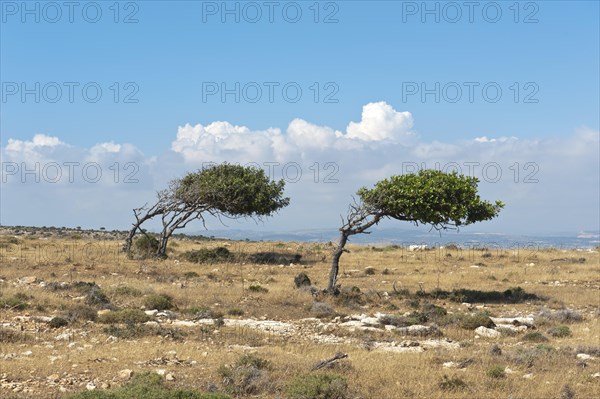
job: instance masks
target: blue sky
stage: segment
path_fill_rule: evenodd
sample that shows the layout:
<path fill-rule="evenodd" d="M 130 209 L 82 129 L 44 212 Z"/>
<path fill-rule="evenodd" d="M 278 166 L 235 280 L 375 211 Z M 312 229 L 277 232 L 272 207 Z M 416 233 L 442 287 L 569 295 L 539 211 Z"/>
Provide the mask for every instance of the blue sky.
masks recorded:
<path fill-rule="evenodd" d="M 472 229 L 508 232 L 574 231 L 598 229 L 599 211 L 598 145 L 600 76 L 599 3 L 594 1 L 475 2 L 471 10 L 461 2 L 344 1 L 334 2 L 255 2 L 149 1 L 127 2 L 77 2 L 72 11 L 61 2 L 28 2 L 29 14 L 21 2 L 1 1 L 0 78 L 2 85 L 0 128 L 3 163 L 2 224 L 128 227 L 132 208 L 153 199 L 153 193 L 170 179 L 209 161 L 279 163 L 274 178 L 284 174 L 283 164 L 296 163 L 304 174 L 300 181 L 288 184 L 293 206 L 257 228 L 280 230 L 336 227 L 353 191 L 389 175 L 404 172 L 409 164 L 443 165 L 477 163 L 480 168 L 494 164 L 480 175 L 482 194 L 508 202 L 503 216 Z M 42 168 L 56 161 L 65 176 L 64 162 L 97 162 L 112 181 L 90 182 L 80 176 L 72 182 L 53 182 Z M 40 164 L 40 182 L 21 174 L 23 164 Z M 121 174 L 134 173 L 138 183 L 123 184 Z M 333 171 L 338 182 L 325 184 L 322 177 Z M 119 182 L 115 182 L 113 163 L 119 162 Z M 256 228 L 253 223 L 235 223 L 236 228 Z M 91 102 L 97 87 L 103 91 L 97 102 Z M 235 92 L 221 98 L 222 85 Z M 73 102 L 69 101 L 68 88 L 73 87 Z M 34 91 L 22 98 L 23 87 Z M 502 178 L 489 175 L 499 168 Z M 92 90 L 86 99 L 82 87 Z"/>

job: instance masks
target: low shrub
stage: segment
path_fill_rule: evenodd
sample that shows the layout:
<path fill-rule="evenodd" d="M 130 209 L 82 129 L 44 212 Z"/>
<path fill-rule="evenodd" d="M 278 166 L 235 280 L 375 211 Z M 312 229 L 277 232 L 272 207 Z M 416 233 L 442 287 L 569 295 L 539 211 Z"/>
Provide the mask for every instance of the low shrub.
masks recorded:
<path fill-rule="evenodd" d="M 106 324 L 114 324 L 118 323 L 123 324 L 137 324 L 146 322 L 151 320 L 152 318 L 139 309 L 123 309 L 103 314 L 98 317 L 98 322 Z"/>
<path fill-rule="evenodd" d="M 552 327 L 548 330 L 548 334 L 552 336 L 553 337 L 561 338 L 563 337 L 567 337 L 572 335 L 571 331 L 569 327 L 565 325 L 560 325 Z"/>
<path fill-rule="evenodd" d="M 144 304 L 145 308 L 151 310 L 155 309 L 160 311 L 165 310 L 173 309 L 175 307 L 173 303 L 173 299 L 171 296 L 164 294 L 152 294 L 147 296 L 144 300 Z"/>
<path fill-rule="evenodd" d="M 118 286 L 113 289 L 113 292 L 115 295 L 133 297 L 139 297 L 143 295 L 142 291 L 136 288 L 128 286 Z"/>
<path fill-rule="evenodd" d="M 142 398 L 147 399 L 231 399 L 231 397 L 222 393 L 202 393 L 194 390 L 184 389 L 172 389 L 165 386 L 162 376 L 155 373 L 142 373 L 134 375 L 131 381 L 122 387 L 105 390 L 99 390 L 87 391 L 67 396 L 68 399 L 138 399 Z"/>
<path fill-rule="evenodd" d="M 64 317 L 71 323 L 78 321 L 96 321 L 97 317 L 97 311 L 93 307 L 86 305 L 73 305 L 65 312 Z"/>
<path fill-rule="evenodd" d="M 208 263 L 210 264 L 214 263 L 231 261 L 235 258 L 228 249 L 224 247 L 218 247 L 213 249 L 201 248 L 201 249 L 184 252 L 181 256 L 184 260 L 194 263 Z"/>
<path fill-rule="evenodd" d="M 7 310 L 14 310 L 21 311 L 27 309 L 30 305 L 21 297 L 23 296 L 16 295 L 11 297 L 5 298 L 0 298 L 0 308 Z"/>
<path fill-rule="evenodd" d="M 243 316 L 245 313 L 243 309 L 239 308 L 231 308 L 227 310 L 227 314 L 233 316 Z"/>
<path fill-rule="evenodd" d="M 505 368 L 500 366 L 493 366 L 486 370 L 486 375 L 491 378 L 498 379 L 505 378 L 506 376 Z"/>
<path fill-rule="evenodd" d="M 460 327 L 464 329 L 473 330 L 481 326 L 488 328 L 492 328 L 496 326 L 487 314 L 481 313 L 477 313 L 475 314 L 459 315 L 458 320 Z"/>
<path fill-rule="evenodd" d="M 548 338 L 544 336 L 541 332 L 537 331 L 527 332 L 523 337 L 523 340 L 531 342 L 547 342 Z"/>
<path fill-rule="evenodd" d="M 223 379 L 223 383 L 225 387 L 226 392 L 236 395 L 254 395 L 269 389 L 271 385 L 267 371 L 270 366 L 270 362 L 254 355 L 249 354 L 241 356 L 233 366 L 223 366 L 219 367 L 218 372 Z"/>
<path fill-rule="evenodd" d="M 539 324 L 545 324 L 553 322 L 570 323 L 578 322 L 583 320 L 582 315 L 578 312 L 574 310 L 567 308 L 554 311 L 543 308 L 539 313 L 535 321 Z"/>
<path fill-rule="evenodd" d="M 349 397 L 348 390 L 348 385 L 345 378 L 337 374 L 331 373 L 319 373 L 317 374 L 306 374 L 295 377 L 288 385 L 286 392 L 289 399 L 344 399 Z"/>
<path fill-rule="evenodd" d="M 140 259 L 144 259 L 151 258 L 155 256 L 158 250 L 159 246 L 159 242 L 155 237 L 148 235 L 143 235 L 134 240 L 132 248 L 132 253 L 136 258 Z"/>
<path fill-rule="evenodd" d="M 261 252 L 253 254 L 247 256 L 248 261 L 252 263 L 261 264 L 265 264 L 278 265 L 280 264 L 287 265 L 291 263 L 300 263 L 302 256 L 301 254 L 296 254 L 292 255 L 283 253 L 271 252 Z"/>

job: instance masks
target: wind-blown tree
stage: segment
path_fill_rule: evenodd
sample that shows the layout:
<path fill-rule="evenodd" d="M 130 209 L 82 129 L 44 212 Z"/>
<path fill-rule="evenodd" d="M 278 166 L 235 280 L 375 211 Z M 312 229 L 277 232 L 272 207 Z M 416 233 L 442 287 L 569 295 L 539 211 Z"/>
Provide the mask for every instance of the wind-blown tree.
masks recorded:
<path fill-rule="evenodd" d="M 139 231 L 146 234 L 141 225 L 150 219 L 160 215 L 162 228 L 158 241 L 157 257 L 165 257 L 168 240 L 177 229 L 182 229 L 194 220 L 200 220 L 205 225 L 204 216 L 208 214 L 219 218 L 224 217 L 233 219 L 247 217 L 258 219 L 271 215 L 289 204 L 289 198 L 283 196 L 285 183 L 283 179 L 278 181 L 271 181 L 262 169 L 225 163 L 209 166 L 196 172 L 189 173 L 182 178 L 170 181 L 168 188 L 157 193 L 157 202 L 150 207 L 146 206 L 133 209 L 136 220 L 125 241 L 123 249 L 129 253 L 135 234 Z"/>
<path fill-rule="evenodd" d="M 369 234 L 368 229 L 385 219 L 391 219 L 429 225 L 438 230 L 456 228 L 496 217 L 504 205 L 500 200 L 493 203 L 481 199 L 477 192 L 479 180 L 477 178 L 434 170 L 422 170 L 415 174 L 398 175 L 379 181 L 372 189 L 362 188 L 357 192 L 359 200 L 350 205 L 348 214 L 340 231 L 339 243 L 333 254 L 328 289 L 331 294 L 337 292 L 336 284 L 339 267 L 339 261 L 343 253 L 347 251 L 345 247 L 350 236 L 361 233 Z"/>

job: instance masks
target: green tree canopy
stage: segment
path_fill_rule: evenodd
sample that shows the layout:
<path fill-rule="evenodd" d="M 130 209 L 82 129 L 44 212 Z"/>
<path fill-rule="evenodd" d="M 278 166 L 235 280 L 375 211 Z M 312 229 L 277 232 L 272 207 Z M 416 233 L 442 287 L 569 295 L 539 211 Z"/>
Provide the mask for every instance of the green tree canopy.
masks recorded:
<path fill-rule="evenodd" d="M 377 182 L 372 189 L 362 187 L 357 193 L 360 201 L 350 205 L 348 215 L 344 224 L 340 229 L 340 237 L 338 245 L 333 254 L 328 289 L 331 293 L 335 291 L 340 257 L 345 251 L 345 246 L 350 236 L 355 234 L 366 233 L 368 229 L 385 219 L 392 219 L 411 222 L 417 224 L 428 224 L 437 229 L 456 228 L 496 217 L 505 205 L 500 201 L 490 202 L 481 199 L 477 191 L 479 182 L 477 178 L 434 170 L 422 170 L 415 174 L 397 175 Z"/>
<path fill-rule="evenodd" d="M 138 230 L 145 234 L 140 226 L 148 220 L 160 215 L 163 226 L 156 255 L 165 258 L 168 240 L 176 229 L 184 228 L 190 222 L 194 220 L 204 221 L 204 215 L 208 214 L 218 217 L 238 218 L 243 217 L 259 218 L 269 216 L 289 204 L 289 198 L 283 196 L 285 180 L 271 181 L 261 168 L 244 166 L 224 163 L 211 165 L 195 172 L 190 172 L 182 178 L 172 180 L 167 189 L 158 192 L 156 203 L 150 207 L 144 206 L 133 210 L 136 220 L 124 244 L 124 251 L 130 251 L 133 238 Z"/>
<path fill-rule="evenodd" d="M 400 220 L 432 225 L 437 228 L 445 228 L 449 226 L 463 226 L 495 217 L 504 205 L 500 200 L 493 203 L 481 199 L 477 192 L 478 178 L 459 175 L 455 172 L 447 173 L 436 170 L 421 170 L 417 174 L 397 175 L 378 182 L 373 189 L 361 188 L 357 193 L 366 208 L 373 214 Z"/>
<path fill-rule="evenodd" d="M 285 184 L 283 180 L 272 182 L 262 169 L 255 167 L 248 167 L 224 163 L 224 164 L 210 166 L 197 172 L 188 174 L 180 180 L 175 194 L 177 199 L 189 205 L 200 204 L 232 217 L 257 216 L 269 216 L 281 208 L 289 205 L 289 198 L 282 196 Z"/>

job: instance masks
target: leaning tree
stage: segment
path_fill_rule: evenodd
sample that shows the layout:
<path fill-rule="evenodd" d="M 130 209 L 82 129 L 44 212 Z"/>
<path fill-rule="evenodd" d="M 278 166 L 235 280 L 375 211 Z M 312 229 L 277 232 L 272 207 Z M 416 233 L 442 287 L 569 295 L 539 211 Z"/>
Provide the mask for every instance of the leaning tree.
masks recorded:
<path fill-rule="evenodd" d="M 137 231 L 145 233 L 141 226 L 145 221 L 161 216 L 162 228 L 158 241 L 157 257 L 165 257 L 168 240 L 177 229 L 182 229 L 195 219 L 205 223 L 204 215 L 211 215 L 216 217 L 237 218 L 248 217 L 258 219 L 272 214 L 289 204 L 289 198 L 283 196 L 285 181 L 271 181 L 261 168 L 225 164 L 211 165 L 196 172 L 189 173 L 182 178 L 171 181 L 167 189 L 158 192 L 156 204 L 133 209 L 136 220 L 125 241 L 123 248 L 125 252 L 130 252 L 133 239 Z"/>
<path fill-rule="evenodd" d="M 397 175 L 378 182 L 372 189 L 362 188 L 357 192 L 359 199 L 349 206 L 349 210 L 341 228 L 339 242 L 333 254 L 328 289 L 331 294 L 337 292 L 336 283 L 341 255 L 348 250 L 344 249 L 350 236 L 361 233 L 369 234 L 368 229 L 385 219 L 390 219 L 430 225 L 437 230 L 454 228 L 494 218 L 505 205 L 500 201 L 493 203 L 482 200 L 477 192 L 478 178 L 432 170 L 422 170 L 415 174 Z"/>

